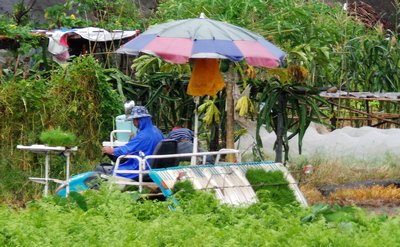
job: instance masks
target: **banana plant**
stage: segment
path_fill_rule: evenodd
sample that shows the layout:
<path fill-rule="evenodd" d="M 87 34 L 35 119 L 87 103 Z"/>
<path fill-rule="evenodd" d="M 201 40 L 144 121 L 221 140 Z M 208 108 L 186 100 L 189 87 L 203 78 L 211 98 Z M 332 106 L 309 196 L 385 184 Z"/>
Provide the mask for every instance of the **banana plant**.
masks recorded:
<path fill-rule="evenodd" d="M 149 88 L 149 86 L 136 82 L 130 77 L 124 74 L 119 70 L 115 68 L 104 69 L 105 77 L 106 81 L 107 81 L 112 84 L 115 89 L 117 90 L 121 97 L 123 101 L 122 103 L 126 101 L 128 99 L 134 99 L 138 98 L 138 94 L 141 90 L 145 90 Z M 137 90 L 131 90 L 133 86 Z"/>
<path fill-rule="evenodd" d="M 328 102 L 321 97 L 317 89 L 302 82 L 297 79 L 290 76 L 292 79 L 288 82 L 282 82 L 280 78 L 276 76 L 271 76 L 270 79 L 256 82 L 254 86 L 256 87 L 259 95 L 259 100 L 261 108 L 257 120 L 256 139 L 258 147 L 262 147 L 262 141 L 260 135 L 260 130 L 263 126 L 269 131 L 274 131 L 277 137 L 274 145 L 274 149 L 276 154 L 275 162 L 283 162 L 283 152 L 285 153 L 284 162 L 289 159 L 289 140 L 298 134 L 298 148 L 301 155 L 302 141 L 306 130 L 311 122 L 322 123 L 321 117 L 323 114 L 320 108 L 323 105 L 329 105 Z M 297 71 L 289 68 L 287 69 L 279 69 L 286 73 L 289 71 Z"/>
<path fill-rule="evenodd" d="M 210 126 L 212 123 L 216 123 L 219 124 L 221 120 L 220 117 L 221 114 L 215 102 L 216 102 L 217 97 L 213 97 L 213 99 L 209 99 L 205 100 L 203 104 L 198 107 L 199 114 L 204 114 L 202 120 L 205 124 L 206 126 Z"/>

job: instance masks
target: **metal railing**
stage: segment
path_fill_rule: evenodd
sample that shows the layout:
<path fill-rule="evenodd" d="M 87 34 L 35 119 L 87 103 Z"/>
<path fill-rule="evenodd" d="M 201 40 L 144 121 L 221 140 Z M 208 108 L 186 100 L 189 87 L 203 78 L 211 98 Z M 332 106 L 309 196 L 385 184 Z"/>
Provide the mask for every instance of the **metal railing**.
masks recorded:
<path fill-rule="evenodd" d="M 144 175 L 147 175 L 151 169 L 150 165 L 148 160 L 153 159 L 175 158 L 192 157 L 203 157 L 203 164 L 206 164 L 206 156 L 217 156 L 214 163 L 216 164 L 220 163 L 221 155 L 231 154 L 235 154 L 238 163 L 240 160 L 240 151 L 233 149 L 220 149 L 222 150 L 209 152 L 187 153 L 176 154 L 154 155 L 141 156 L 135 155 L 123 155 L 118 157 L 115 163 L 112 176 L 114 178 L 113 183 L 121 185 L 135 185 L 139 187 L 139 192 L 142 192 L 143 186 L 150 185 L 156 185 L 152 182 L 144 182 L 143 179 Z M 139 164 L 138 170 L 121 170 L 119 169 L 122 159 L 136 159 Z M 117 174 L 138 174 L 138 181 L 137 181 L 120 176 Z"/>

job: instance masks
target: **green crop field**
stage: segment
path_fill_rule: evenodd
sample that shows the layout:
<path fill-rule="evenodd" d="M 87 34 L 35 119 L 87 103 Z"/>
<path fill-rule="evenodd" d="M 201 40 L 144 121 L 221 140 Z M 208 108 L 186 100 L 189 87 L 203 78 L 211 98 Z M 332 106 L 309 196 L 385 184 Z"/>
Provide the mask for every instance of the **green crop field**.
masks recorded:
<path fill-rule="evenodd" d="M 247 207 L 230 207 L 219 203 L 212 194 L 204 192 L 177 192 L 178 206 L 168 201 L 137 200 L 137 194 L 129 194 L 106 189 L 98 191 L 89 191 L 83 195 L 73 194 L 67 199 L 52 197 L 29 203 L 26 208 L 13 209 L 8 207 L 0 207 L 0 246 L 170 246 L 364 246 L 397 246 L 400 241 L 400 217 L 375 216 L 367 215 L 360 209 L 351 207 L 341 207 L 317 205 L 311 208 L 304 208 L 294 205 L 281 206 L 269 201 L 263 201 Z"/>

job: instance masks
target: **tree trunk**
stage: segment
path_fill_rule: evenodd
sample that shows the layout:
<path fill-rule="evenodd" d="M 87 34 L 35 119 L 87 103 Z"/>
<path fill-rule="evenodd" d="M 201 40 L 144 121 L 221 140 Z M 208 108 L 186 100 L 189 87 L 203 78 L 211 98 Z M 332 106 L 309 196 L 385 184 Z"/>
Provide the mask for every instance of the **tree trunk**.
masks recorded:
<path fill-rule="evenodd" d="M 278 104 L 277 123 L 277 130 L 276 134 L 277 138 L 276 144 L 276 156 L 275 161 L 278 162 L 282 162 L 283 152 L 283 145 L 284 125 L 284 114 L 286 103 L 286 96 L 283 92 L 279 97 L 278 100 Z"/>

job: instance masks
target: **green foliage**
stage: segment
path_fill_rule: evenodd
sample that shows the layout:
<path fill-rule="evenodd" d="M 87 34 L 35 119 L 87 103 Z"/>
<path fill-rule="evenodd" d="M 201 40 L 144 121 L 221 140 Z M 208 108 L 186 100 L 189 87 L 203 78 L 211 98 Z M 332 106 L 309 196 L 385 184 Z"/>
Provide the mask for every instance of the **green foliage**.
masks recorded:
<path fill-rule="evenodd" d="M 76 137 L 73 133 L 61 130 L 60 128 L 55 128 L 57 129 L 52 129 L 44 131 L 41 133 L 39 138 L 41 142 L 50 146 L 58 146 L 71 147 L 77 144 L 76 141 Z"/>
<path fill-rule="evenodd" d="M 115 89 L 116 89 L 123 100 L 123 102 L 124 102 L 129 99 L 138 99 L 141 91 L 148 89 L 149 87 L 148 85 L 144 85 L 136 82 L 130 77 L 124 74 L 119 70 L 115 68 L 111 68 L 109 69 L 105 69 L 104 71 L 106 79 L 106 81 L 112 84 Z"/>
<path fill-rule="evenodd" d="M 283 208 L 263 201 L 248 207 L 235 208 L 220 204 L 209 193 L 199 192 L 196 197 L 186 198 L 176 210 L 168 210 L 169 202 L 133 200 L 129 194 L 103 188 L 99 191 L 88 191 L 78 197 L 86 202 L 86 208 L 79 205 L 75 199 L 51 197 L 29 203 L 26 208 L 16 210 L 0 205 L 0 246 L 61 246 L 73 244 L 78 246 L 191 246 L 295 246 L 379 246 L 383 242 L 389 246 L 395 246 L 400 241 L 399 230 L 399 216 L 391 217 L 373 217 L 347 209 L 333 209 L 351 217 L 337 217 L 333 220 L 325 220 L 325 216 L 319 215 L 307 224 L 300 220 L 312 210 L 290 206 Z"/>
<path fill-rule="evenodd" d="M 66 28 L 71 27 L 69 28 L 76 27 L 82 27 L 89 23 L 80 18 L 78 18 L 73 14 L 67 15 L 67 12 L 70 12 L 71 8 L 72 8 L 70 0 L 65 3 L 67 4 L 56 4 L 46 8 L 45 11 L 45 17 L 49 26 L 47 27 L 52 28 L 60 28 L 64 27 Z"/>
<path fill-rule="evenodd" d="M 61 70 L 54 76 L 52 86 L 48 91 L 49 97 L 52 95 L 49 107 L 52 114 L 48 124 L 51 126 L 59 126 L 64 129 L 73 129 L 84 146 L 84 152 L 93 153 L 93 146 L 96 146 L 102 140 L 106 140 L 113 127 L 114 118 L 122 112 L 122 99 L 114 90 L 107 81 L 107 78 L 102 67 L 98 64 L 94 58 L 90 56 L 77 58 L 63 70 Z M 89 155 L 88 158 L 94 158 Z"/>
<path fill-rule="evenodd" d="M 29 26 L 18 26 L 13 22 L 9 19 L 4 16 L 0 16 L 0 34 L 12 38 L 25 38 L 32 37 L 32 36 L 29 31 L 30 31 Z"/>
<path fill-rule="evenodd" d="M 88 209 L 87 203 L 85 197 L 78 193 L 78 192 L 73 191 L 69 193 L 69 197 L 73 199 L 71 200 L 74 200 L 78 206 L 78 207 L 84 211 L 87 211 Z"/>
<path fill-rule="evenodd" d="M 17 3 L 13 6 L 13 18 L 17 25 L 25 25 L 29 22 L 30 16 L 26 15 L 29 11 L 22 1 Z"/>
<path fill-rule="evenodd" d="M 188 194 L 186 193 L 193 194 L 195 190 L 194 191 L 193 184 L 188 180 L 183 180 L 185 181 L 180 181 L 175 183 L 173 188 L 172 191 L 174 194 L 180 191 L 183 193 Z"/>
<path fill-rule="evenodd" d="M 15 42 L 9 49 L 21 55 L 25 55 L 29 53 L 32 48 L 38 48 L 41 38 L 42 37 L 34 36 L 31 32 L 31 26 L 29 25 L 20 26 L 13 22 L 9 19 L 4 16 L 0 16 L 0 35 L 6 36 L 9 40 L 9 42 Z"/>
<path fill-rule="evenodd" d="M 1 133 L 0 137 L 0 141 L 3 147 L 11 148 L 16 143 L 32 143 L 36 142 L 41 130 L 42 122 L 46 117 L 45 112 L 41 112 L 48 98 L 42 93 L 48 91 L 48 86 L 44 80 L 39 80 L 35 81 L 31 80 L 23 80 L 18 83 L 9 82 L 1 85 L 0 90 L 0 116 L 2 120 L 0 124 Z M 24 135 L 28 132 L 31 135 Z"/>
<path fill-rule="evenodd" d="M 168 1 L 163 1 L 159 6 L 157 13 L 157 17 L 160 19 L 158 23 L 170 20 L 192 18 L 198 18 L 203 11 L 208 18 L 216 19 L 242 26 L 246 26 L 249 28 L 262 18 L 265 16 L 265 10 L 267 1 L 254 1 L 232 0 L 221 1 L 221 0 L 214 1 L 206 0 L 201 0 L 193 1 L 185 0 L 181 1 L 177 0 L 172 0 Z M 244 15 L 248 18 L 243 18 Z"/>
<path fill-rule="evenodd" d="M 281 171 L 272 171 L 268 172 L 262 169 L 251 169 L 246 172 L 246 177 L 257 194 L 259 201 L 276 203 L 278 205 L 283 206 L 296 203 L 296 199 L 292 190 L 288 187 L 288 182 Z"/>
<path fill-rule="evenodd" d="M 365 223 L 362 218 L 364 212 L 358 208 L 351 206 L 343 206 L 333 205 L 333 206 L 322 204 L 316 204 L 311 207 L 311 213 L 300 220 L 305 223 L 312 222 L 322 218 L 328 223 L 337 224 L 356 223 L 362 225 Z"/>
<path fill-rule="evenodd" d="M 37 172 L 33 172 L 33 168 L 29 166 L 29 163 L 34 161 L 34 157 L 29 157 L 31 158 L 21 156 L 17 158 L 13 158 L 8 155 L 3 151 L 0 155 L 0 201 L 4 204 L 12 205 L 16 207 L 23 206 L 25 202 L 30 200 L 37 195 L 41 194 L 43 190 L 43 186 L 39 184 L 28 182 L 28 176 L 36 176 L 40 174 Z M 25 171 L 28 170 L 29 174 Z M 2 147 L 3 149 L 6 147 Z"/>
<path fill-rule="evenodd" d="M 79 142 L 79 152 L 74 153 L 72 160 L 72 174 L 93 169 L 93 163 L 101 159 L 101 142 L 109 138 L 109 133 L 113 128 L 114 118 L 122 112 L 122 99 L 107 80 L 108 78 L 104 70 L 93 57 L 83 57 L 77 59 L 63 69 L 54 70 L 51 78 L 44 78 L 21 80 L 17 82 L 7 81 L 0 86 L 0 118 L 4 120 L 0 122 L 1 166 L 5 171 L 1 171 L 4 178 L 0 180 L 0 185 L 6 190 L 0 194 L 0 198 L 9 201 L 20 200 L 22 204 L 28 199 L 36 196 L 41 193 L 42 186 L 38 186 L 28 181 L 28 176 L 41 176 L 41 166 L 44 162 L 43 158 L 24 151 L 15 151 L 17 144 L 29 145 L 38 143 L 40 134 L 46 130 L 58 127 L 63 130 L 68 129 L 76 138 L 74 145 Z M 60 157 L 54 157 L 51 162 L 52 166 L 50 177 L 64 177 L 65 160 Z M 51 145 L 72 145 L 69 143 L 59 143 L 61 137 L 50 133 L 42 140 Z M 13 169 L 6 169 L 12 165 Z M 16 173 L 15 169 L 20 169 Z"/>
<path fill-rule="evenodd" d="M 45 17 L 47 20 L 49 28 L 57 28 L 66 27 L 70 28 L 75 27 L 94 26 L 111 30 L 120 30 L 135 29 L 140 27 L 140 14 L 136 5 L 132 1 L 126 0 L 107 1 L 103 0 L 85 0 L 83 1 L 69 0 L 62 4 L 56 4 L 45 9 Z"/>
<path fill-rule="evenodd" d="M 398 51 L 400 44 L 398 37 L 393 36 L 389 39 L 385 39 L 384 34 L 379 32 L 377 33 L 358 37 L 348 41 L 343 51 L 347 54 L 342 61 L 344 69 L 343 73 L 343 77 L 346 78 L 345 85 L 353 90 L 369 91 L 374 92 L 398 92 L 400 88 L 400 74 L 397 68 L 400 64 L 400 55 Z"/>

